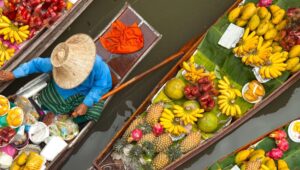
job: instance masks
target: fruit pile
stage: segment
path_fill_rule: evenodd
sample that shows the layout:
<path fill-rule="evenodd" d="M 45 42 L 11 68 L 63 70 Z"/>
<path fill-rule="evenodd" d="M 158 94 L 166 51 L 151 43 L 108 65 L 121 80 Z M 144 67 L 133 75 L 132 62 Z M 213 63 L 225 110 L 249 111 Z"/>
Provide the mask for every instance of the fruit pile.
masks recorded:
<path fill-rule="evenodd" d="M 185 97 L 190 100 L 192 100 L 197 99 L 199 102 L 201 106 L 205 111 L 209 111 L 213 109 L 215 105 L 215 102 L 214 97 L 218 95 L 218 91 L 216 90 L 214 82 L 207 76 L 203 76 L 205 77 L 199 78 L 197 84 L 195 85 L 190 84 L 186 86 L 185 85 L 184 91 Z"/>
<path fill-rule="evenodd" d="M 1 128 L 0 131 L 0 146 L 2 146 L 8 144 L 13 137 L 15 136 L 16 132 L 15 130 L 9 127 L 3 127 L 5 128 Z"/>
<path fill-rule="evenodd" d="M 210 134 L 212 136 L 217 129 L 222 126 L 217 115 L 218 112 L 210 112 L 218 109 L 215 100 L 218 99 L 219 92 L 217 88 L 219 83 L 216 79 L 215 73 L 207 71 L 204 66 L 198 66 L 195 62 L 192 56 L 187 62 L 184 62 L 183 67 L 179 75 L 166 82 L 165 86 L 159 91 L 153 102 L 145 112 L 137 117 L 129 126 L 119 141 L 115 144 L 114 148 L 116 159 L 122 159 L 125 165 L 134 169 L 150 167 L 153 169 L 162 169 L 170 163 L 178 158 L 183 154 L 199 146 L 200 142 L 208 138 L 202 135 Z M 241 92 L 233 87 L 230 83 L 224 83 L 219 90 L 224 94 L 228 91 L 231 97 L 241 96 Z M 233 109 L 229 108 L 229 112 L 234 115 L 237 113 L 242 114 L 240 109 L 236 111 L 234 110 L 239 107 L 236 103 Z M 226 79 L 221 81 L 222 83 L 230 80 Z M 132 162 L 133 160 L 138 160 L 134 165 Z M 226 110 L 228 106 L 226 105 Z"/>
<path fill-rule="evenodd" d="M 240 168 L 245 170 L 250 169 L 256 170 L 260 169 L 265 170 L 276 170 L 274 169 L 283 170 L 289 170 L 289 168 L 285 160 L 280 160 L 282 159 L 277 160 L 277 164 L 276 166 L 276 161 L 271 157 L 267 156 L 267 155 L 263 149 L 259 149 L 255 150 L 256 149 L 248 148 L 250 149 L 243 150 L 237 153 L 235 157 L 235 162 Z"/>
<path fill-rule="evenodd" d="M 4 0 L 4 5 L 1 9 L 2 13 L 0 20 L 0 34 L 2 39 L 0 43 L 0 67 L 14 55 L 16 48 L 11 48 L 24 42 L 35 35 L 41 28 L 47 27 L 54 23 L 67 9 L 71 3 L 67 0 Z M 10 43 L 4 43 L 6 39 Z"/>
<path fill-rule="evenodd" d="M 300 71 L 300 65 L 296 67 L 299 62 L 299 58 L 288 57 L 290 56 L 287 51 L 284 51 L 283 48 L 287 50 L 285 43 L 290 40 L 282 40 L 289 31 L 286 31 L 286 29 L 289 24 L 289 20 L 287 17 L 285 10 L 276 5 L 272 5 L 268 8 L 264 6 L 257 6 L 253 3 L 247 3 L 236 8 L 231 11 L 228 16 L 228 20 L 233 23 L 241 27 L 245 27 L 246 28 L 243 36 L 237 45 L 233 50 L 236 56 L 241 58 L 242 62 L 250 66 L 259 68 L 258 74 L 264 79 L 272 79 L 281 76 L 284 71 L 288 70 L 292 72 Z M 297 48 L 293 55 L 297 54 Z"/>
<path fill-rule="evenodd" d="M 37 170 L 41 169 L 44 163 L 44 158 L 37 153 L 32 151 L 28 153 L 24 152 L 23 152 L 18 156 L 16 158 L 13 162 L 10 168 L 10 170 L 17 170 L 23 168 L 21 169 Z"/>

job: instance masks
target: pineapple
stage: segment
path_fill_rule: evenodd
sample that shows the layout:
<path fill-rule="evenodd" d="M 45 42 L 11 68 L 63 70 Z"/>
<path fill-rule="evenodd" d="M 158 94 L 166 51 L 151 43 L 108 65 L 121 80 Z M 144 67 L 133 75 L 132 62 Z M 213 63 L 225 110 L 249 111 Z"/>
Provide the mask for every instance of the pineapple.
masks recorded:
<path fill-rule="evenodd" d="M 259 170 L 261 166 L 261 161 L 249 161 L 246 165 L 246 170 Z"/>
<path fill-rule="evenodd" d="M 133 130 L 139 125 L 144 123 L 144 118 L 140 116 L 136 118 L 129 126 L 125 132 L 123 136 L 124 137 L 128 137 Z"/>
<path fill-rule="evenodd" d="M 135 128 L 141 129 L 143 133 L 143 134 L 147 134 L 152 132 L 152 126 L 151 125 L 147 123 L 144 123 L 139 125 Z"/>
<path fill-rule="evenodd" d="M 180 147 L 181 151 L 184 153 L 185 153 L 193 149 L 199 145 L 201 140 L 201 133 L 198 131 L 194 132 L 192 132 L 181 142 Z"/>
<path fill-rule="evenodd" d="M 143 143 L 142 146 L 143 149 L 146 155 L 152 158 L 154 156 L 155 152 L 155 148 L 153 143 L 148 141 L 147 141 Z"/>
<path fill-rule="evenodd" d="M 136 160 L 140 160 L 139 159 L 143 152 L 143 148 L 142 147 L 138 145 L 134 145 L 131 149 L 129 153 L 129 157 L 132 159 Z"/>
<path fill-rule="evenodd" d="M 152 133 L 147 133 L 149 134 L 143 135 L 143 136 L 138 143 L 139 144 L 143 144 L 145 142 L 151 142 L 151 143 L 155 140 L 156 136 Z"/>
<path fill-rule="evenodd" d="M 159 170 L 164 168 L 164 167 L 168 165 L 169 161 L 170 161 L 168 155 L 166 153 L 162 152 L 160 152 L 153 160 L 152 165 L 155 170 Z"/>
<path fill-rule="evenodd" d="M 151 125 L 153 125 L 158 122 L 159 119 L 162 113 L 164 108 L 162 103 L 155 103 L 157 104 L 152 104 L 147 111 L 146 120 L 146 122 L 150 124 Z"/>
<path fill-rule="evenodd" d="M 118 140 L 113 147 L 113 150 L 119 153 L 122 153 L 123 152 L 123 148 L 125 147 L 127 143 L 125 139 L 123 138 L 122 138 Z"/>
<path fill-rule="evenodd" d="M 166 152 L 168 156 L 171 161 L 174 161 L 182 155 L 182 153 L 180 149 L 180 147 L 177 143 L 176 145 L 172 145 L 172 146 L 168 148 Z"/>
<path fill-rule="evenodd" d="M 161 152 L 165 150 L 173 143 L 171 138 L 169 134 L 165 133 L 159 136 L 160 137 L 155 138 L 154 143 L 155 148 L 156 152 Z"/>
<path fill-rule="evenodd" d="M 152 165 L 155 170 L 159 170 L 164 168 L 166 166 L 171 162 L 175 160 L 181 156 L 182 154 L 180 150 L 179 145 L 175 145 L 170 147 L 165 151 L 167 152 L 160 152 L 153 160 Z"/>

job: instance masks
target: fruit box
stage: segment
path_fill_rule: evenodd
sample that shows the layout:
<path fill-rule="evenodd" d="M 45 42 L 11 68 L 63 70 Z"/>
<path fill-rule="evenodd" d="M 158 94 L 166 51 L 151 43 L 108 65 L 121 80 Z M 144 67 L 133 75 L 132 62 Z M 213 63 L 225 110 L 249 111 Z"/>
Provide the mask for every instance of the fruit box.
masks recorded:
<path fill-rule="evenodd" d="M 299 162 L 299 152 L 300 144 L 295 142 L 291 139 L 289 134 L 290 130 L 290 126 L 294 121 L 290 122 L 289 122 L 284 125 L 277 128 L 263 135 L 252 141 L 246 145 L 241 147 L 235 151 L 227 155 L 219 160 L 209 167 L 208 166 L 208 170 L 215 170 L 220 169 L 220 168 L 225 170 L 228 169 L 228 170 L 232 168 L 236 163 L 235 162 L 235 158 L 237 154 L 241 151 L 248 149 L 263 149 L 266 153 L 276 147 L 275 139 L 272 138 L 276 137 L 277 130 L 283 130 L 286 134 L 281 136 L 287 136 L 284 138 L 286 138 L 289 144 L 288 149 L 289 150 L 285 151 L 283 157 L 279 159 L 285 160 L 289 167 L 289 169 L 299 169 L 299 164 L 296 163 Z M 296 121 L 299 121 L 299 118 L 295 120 Z"/>
<path fill-rule="evenodd" d="M 10 71 L 14 69 L 20 64 L 25 61 L 41 55 L 59 36 L 64 32 L 81 13 L 94 1 L 92 0 L 77 0 L 69 10 L 62 14 L 62 16 L 50 26 L 46 27 L 46 26 L 39 30 L 33 37 L 22 44 L 19 49 L 1 68 Z M 9 86 L 11 82 L 5 83 L 1 82 L 0 85 L 0 91 L 2 91 Z"/>
<path fill-rule="evenodd" d="M 231 79 L 234 85 L 241 91 L 244 84 L 256 79 L 250 66 L 244 66 L 238 57 L 235 57 L 231 50 L 226 49 L 218 45 L 218 42 L 222 35 L 230 24 L 227 18 L 228 12 L 237 7 L 242 1 L 240 0 L 233 4 L 233 5 L 206 33 L 200 36 L 187 52 L 162 79 L 129 119 L 115 135 L 103 150 L 95 159 L 92 166 L 96 169 L 103 169 L 107 168 L 116 169 L 125 169 L 125 164 L 120 160 L 115 160 L 111 157 L 114 152 L 114 144 L 122 138 L 127 129 L 134 121 L 137 118 L 144 115 L 147 110 L 164 87 L 168 81 L 175 77 L 182 78 L 182 67 L 193 58 L 198 64 L 200 63 L 204 65 L 208 71 L 213 71 L 217 74 L 221 74 L 225 72 Z M 264 84 L 266 96 L 262 100 L 255 104 L 250 103 L 242 99 L 236 101 L 241 107 L 242 116 L 239 116 L 232 119 L 231 123 L 216 131 L 212 136 L 208 137 L 190 151 L 184 154 L 177 159 L 171 162 L 165 167 L 162 169 L 174 169 L 209 147 L 230 133 L 256 114 L 260 110 L 272 102 L 276 98 L 284 92 L 296 82 L 299 80 L 300 73 L 299 71 L 292 74 L 285 72 L 278 78 L 271 80 Z M 280 0 L 275 2 L 284 8 L 299 6 L 299 1 L 293 0 L 286 3 Z M 135 133 L 131 135 L 138 141 L 139 133 Z M 217 67 L 220 62 L 227 66 L 223 68 Z M 256 2 L 258 1 L 249 0 L 249 2 Z M 214 112 L 219 109 L 215 109 L 211 112 Z"/>

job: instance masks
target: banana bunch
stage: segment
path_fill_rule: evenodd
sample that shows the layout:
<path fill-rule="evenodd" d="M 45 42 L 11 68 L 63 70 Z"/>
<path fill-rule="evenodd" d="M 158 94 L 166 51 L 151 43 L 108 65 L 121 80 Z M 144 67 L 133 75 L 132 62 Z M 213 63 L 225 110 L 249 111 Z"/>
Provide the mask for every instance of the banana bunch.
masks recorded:
<path fill-rule="evenodd" d="M 293 73 L 296 72 L 300 70 L 300 64 L 299 60 L 300 56 L 300 45 L 296 45 L 292 47 L 289 53 L 289 58 L 286 62 L 287 66 L 287 68 L 285 68 Z"/>
<path fill-rule="evenodd" d="M 220 94 L 218 97 L 218 104 L 219 108 L 223 114 L 225 114 L 228 116 L 232 116 L 241 115 L 242 113 L 239 105 L 235 103 L 237 98 L 242 96 L 241 92 L 237 89 L 232 87 L 232 86 L 229 80 L 225 75 L 222 79 L 218 81 L 218 86 Z"/>
<path fill-rule="evenodd" d="M 219 80 L 218 83 L 219 92 L 222 94 L 226 94 L 228 92 L 233 95 L 233 98 L 236 98 L 236 96 L 241 97 L 242 95 L 240 91 L 232 86 L 229 80 L 226 76 L 223 76 L 223 79 Z"/>
<path fill-rule="evenodd" d="M 14 55 L 15 51 L 15 49 L 11 48 L 10 48 L 5 45 L 0 41 L 0 68 L 5 62 L 6 61 L 7 61 Z"/>
<path fill-rule="evenodd" d="M 19 27 L 13 24 L 6 16 L 2 15 L 0 19 L 0 35 L 2 35 L 4 36 L 4 40 L 10 40 L 11 43 L 15 43 L 15 42 L 19 44 L 23 42 L 28 39 L 30 33 L 29 28 L 29 26 L 27 25 Z"/>
<path fill-rule="evenodd" d="M 165 108 L 160 118 L 160 122 L 161 124 L 164 128 L 168 132 L 172 134 L 177 136 L 183 133 L 187 133 L 186 132 L 185 128 L 181 125 L 181 121 L 180 118 L 176 117 L 175 117 L 174 113 L 170 110 L 166 108 Z"/>
<path fill-rule="evenodd" d="M 233 51 L 237 56 L 241 57 L 249 53 L 250 53 L 256 49 L 259 42 L 259 36 L 257 36 L 255 31 L 254 31 L 250 33 L 250 29 L 248 28 L 247 28 L 244 33 L 242 38 L 238 44 L 237 47 L 234 48 Z"/>
<path fill-rule="evenodd" d="M 186 72 L 184 75 L 184 77 L 185 79 L 194 83 L 195 83 L 201 78 L 207 76 L 212 80 L 214 80 L 216 77 L 214 73 L 215 72 L 206 72 L 206 70 L 202 67 L 197 68 L 195 65 L 194 60 L 189 59 L 191 60 L 188 62 L 183 62 L 182 66 L 183 68 Z"/>
<path fill-rule="evenodd" d="M 271 79 L 276 78 L 282 75 L 282 72 L 286 70 L 287 66 L 287 64 L 283 62 L 285 62 L 287 60 L 288 54 L 287 52 L 278 52 L 271 55 L 268 60 L 265 64 L 266 65 L 261 66 L 259 70 L 259 73 L 263 79 L 264 78 Z"/>
<path fill-rule="evenodd" d="M 198 119 L 199 118 L 203 117 L 203 114 L 200 114 L 204 112 L 204 109 L 199 109 L 199 108 L 188 111 L 184 109 L 185 108 L 179 105 L 174 105 L 173 108 L 174 109 L 173 112 L 175 113 L 176 117 L 179 117 L 184 123 L 184 125 L 190 124 L 188 123 L 194 124 Z"/>
<path fill-rule="evenodd" d="M 234 93 L 230 92 L 226 92 L 218 96 L 218 102 L 219 108 L 223 114 L 226 114 L 228 116 L 234 116 L 241 115 L 242 113 L 239 105 L 237 104 L 236 103 L 236 95 Z"/>
<path fill-rule="evenodd" d="M 266 41 L 264 44 L 264 40 L 260 35 L 258 45 L 257 44 L 257 49 L 252 52 L 247 54 L 243 56 L 242 57 L 242 62 L 246 64 L 246 65 L 259 66 L 263 65 L 266 61 L 268 58 L 272 53 L 273 48 L 270 46 L 272 45 L 272 41 Z"/>

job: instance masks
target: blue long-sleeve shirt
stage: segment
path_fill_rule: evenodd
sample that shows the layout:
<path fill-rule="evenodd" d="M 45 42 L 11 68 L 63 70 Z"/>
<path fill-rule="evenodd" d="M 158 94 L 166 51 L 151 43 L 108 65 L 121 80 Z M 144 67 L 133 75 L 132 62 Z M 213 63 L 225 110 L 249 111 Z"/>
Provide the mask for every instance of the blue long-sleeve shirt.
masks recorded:
<path fill-rule="evenodd" d="M 55 83 L 55 87 L 59 94 L 65 99 L 73 95 L 77 94 L 81 94 L 86 96 L 83 102 L 86 105 L 90 107 L 95 103 L 98 102 L 101 97 L 111 89 L 112 85 L 112 80 L 109 68 L 107 64 L 97 55 L 95 63 L 92 70 L 90 74 L 84 82 L 78 86 L 72 89 L 65 89 L 61 88 Z M 14 76 L 17 78 L 23 77 L 35 73 L 48 73 L 52 72 L 53 67 L 52 66 L 50 58 L 35 58 L 28 62 L 21 65 L 13 71 Z"/>

